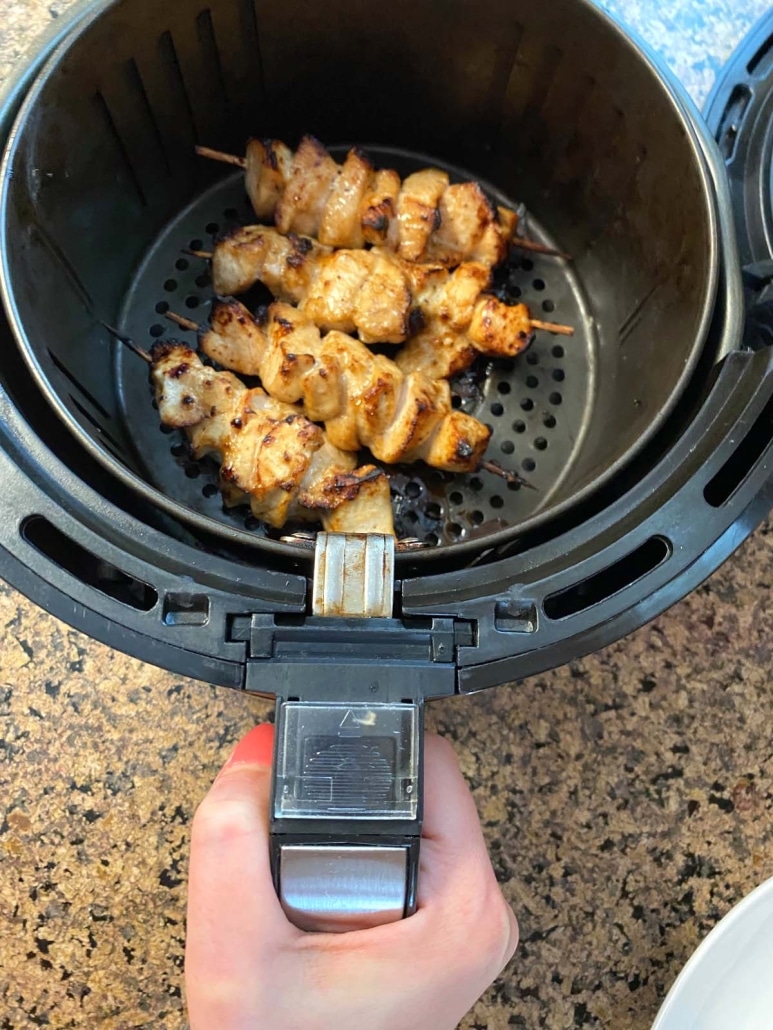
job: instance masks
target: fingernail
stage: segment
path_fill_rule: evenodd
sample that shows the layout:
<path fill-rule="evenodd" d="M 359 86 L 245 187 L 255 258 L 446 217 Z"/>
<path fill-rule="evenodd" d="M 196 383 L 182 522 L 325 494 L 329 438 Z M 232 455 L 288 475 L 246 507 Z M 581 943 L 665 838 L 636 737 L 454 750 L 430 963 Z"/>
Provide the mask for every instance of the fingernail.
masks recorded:
<path fill-rule="evenodd" d="M 239 742 L 224 766 L 224 770 L 229 768 L 236 764 L 248 763 L 271 767 L 273 755 L 274 727 L 271 723 L 264 723 L 257 726 L 249 732 Z"/>

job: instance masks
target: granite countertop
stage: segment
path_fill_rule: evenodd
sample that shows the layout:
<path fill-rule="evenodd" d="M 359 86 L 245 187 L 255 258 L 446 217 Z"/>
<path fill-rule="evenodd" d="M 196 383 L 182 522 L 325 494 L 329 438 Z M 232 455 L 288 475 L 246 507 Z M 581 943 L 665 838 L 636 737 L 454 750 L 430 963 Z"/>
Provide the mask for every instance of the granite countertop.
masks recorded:
<path fill-rule="evenodd" d="M 519 916 L 523 938 L 517 959 L 464 1022 L 465 1029 L 603 1027 L 645 1030 L 676 974 L 701 938 L 736 901 L 773 872 L 771 817 L 773 793 L 769 723 L 771 647 L 765 611 L 773 566 L 773 530 L 768 522 L 711 580 L 670 612 L 622 642 L 555 672 L 478 696 L 431 705 L 430 724 L 453 741 L 477 801 L 498 875 Z M 181 993 L 188 828 L 195 807 L 236 739 L 271 710 L 264 701 L 175 677 L 89 640 L 0 583 L 0 874 L 0 1029 L 32 1026 L 175 1029 L 186 1025 Z M 659 49 L 701 103 L 717 69 L 768 3 L 760 0 L 607 0 L 606 6 Z M 67 7 L 66 0 L 0 0 L 0 78 L 32 39 Z"/>

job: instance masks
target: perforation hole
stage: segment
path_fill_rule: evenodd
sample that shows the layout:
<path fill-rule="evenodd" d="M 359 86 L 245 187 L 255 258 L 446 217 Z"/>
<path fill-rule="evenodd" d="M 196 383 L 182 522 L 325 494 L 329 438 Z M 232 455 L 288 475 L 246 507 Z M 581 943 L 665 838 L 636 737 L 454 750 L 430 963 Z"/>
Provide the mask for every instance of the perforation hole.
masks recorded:
<path fill-rule="evenodd" d="M 189 261 L 185 258 L 178 258 L 175 263 L 175 268 L 180 271 L 186 271 L 189 267 Z"/>
<path fill-rule="evenodd" d="M 552 356 L 559 359 L 564 357 L 565 352 L 563 346 L 559 345 L 554 345 L 551 350 Z"/>
<path fill-rule="evenodd" d="M 533 351 L 529 351 L 526 356 L 526 361 L 529 365 L 533 366 L 539 364 L 539 355 Z"/>
<path fill-rule="evenodd" d="M 535 439 L 534 444 L 535 448 L 540 451 L 543 451 L 547 448 L 548 444 L 547 440 L 543 437 L 539 437 Z"/>
<path fill-rule="evenodd" d="M 530 458 L 525 458 L 522 462 L 522 467 L 525 471 L 529 472 L 533 472 L 536 468 L 536 463 L 534 459 Z"/>
<path fill-rule="evenodd" d="M 254 531 L 260 529 L 261 525 L 260 521 L 251 514 L 250 514 L 245 517 L 244 524 L 246 529 L 250 531 Z"/>
<path fill-rule="evenodd" d="M 204 272 L 199 275 L 195 278 L 195 284 L 202 288 L 207 287 L 210 283 L 210 276 L 208 272 Z"/>
<path fill-rule="evenodd" d="M 497 388 L 498 392 L 503 395 L 508 395 L 511 391 L 511 386 L 507 381 L 503 381 L 498 383 Z"/>
<path fill-rule="evenodd" d="M 176 442 L 170 446 L 170 451 L 173 456 L 179 458 L 188 455 L 188 448 L 186 443 L 182 442 Z"/>
<path fill-rule="evenodd" d="M 211 235 L 215 235 L 219 230 L 219 224 L 215 222 L 209 222 L 205 228 L 207 233 Z"/>
<path fill-rule="evenodd" d="M 501 496 L 497 495 L 493 495 L 490 499 L 490 504 L 492 508 L 497 509 L 501 509 L 504 505 L 504 500 Z"/>
<path fill-rule="evenodd" d="M 462 400 L 459 395 L 453 394 L 451 400 L 452 408 L 457 410 L 461 408 L 462 404 Z"/>
<path fill-rule="evenodd" d="M 453 491 L 449 497 L 450 502 L 455 505 L 459 505 L 463 502 L 464 498 L 462 493 L 458 491 Z"/>
<path fill-rule="evenodd" d="M 534 402 L 529 398 L 525 398 L 521 400 L 520 405 L 521 409 L 525 411 L 531 411 L 534 407 Z"/>
<path fill-rule="evenodd" d="M 424 538 L 425 543 L 431 546 L 436 546 L 439 542 L 439 538 L 436 533 L 432 532 L 426 534 Z"/>
<path fill-rule="evenodd" d="M 559 368 L 552 370 L 552 379 L 557 382 L 563 382 L 565 378 L 565 374 L 563 370 Z"/>
<path fill-rule="evenodd" d="M 555 309 L 555 304 L 551 299 L 547 299 L 543 301 L 541 306 L 543 311 L 547 313 L 552 313 Z"/>
<path fill-rule="evenodd" d="M 167 292 L 174 292 L 177 288 L 177 280 L 170 278 L 165 281 L 163 289 Z"/>
<path fill-rule="evenodd" d="M 215 484 L 211 483 L 206 483 L 202 488 L 202 493 L 204 497 L 208 498 L 212 498 L 218 494 L 218 488 Z"/>
<path fill-rule="evenodd" d="M 230 207 L 224 210 L 223 215 L 227 220 L 235 220 L 239 218 L 239 213 L 237 209 L 233 207 Z"/>
<path fill-rule="evenodd" d="M 194 250 L 199 250 L 203 247 L 203 243 L 201 239 L 197 238 L 189 241 L 189 249 Z"/>
<path fill-rule="evenodd" d="M 426 505 L 425 512 L 428 518 L 435 520 L 439 520 L 441 516 L 441 508 L 437 503 L 431 502 Z"/>
<path fill-rule="evenodd" d="M 501 445 L 501 450 L 503 454 L 509 455 L 513 453 L 515 449 L 515 446 L 513 442 L 509 440 L 504 440 Z"/>
<path fill-rule="evenodd" d="M 471 512 L 470 517 L 471 522 L 475 525 L 479 525 L 483 523 L 484 519 L 484 513 L 477 509 Z"/>
<path fill-rule="evenodd" d="M 557 424 L 555 416 L 548 414 L 546 414 L 543 419 L 543 427 L 550 429 L 555 428 L 556 424 Z"/>
<path fill-rule="evenodd" d="M 549 398 L 549 402 L 554 405 L 559 406 L 562 402 L 562 395 L 559 391 L 555 391 L 550 394 Z"/>
<path fill-rule="evenodd" d="M 546 285 L 544 281 L 540 278 L 535 278 L 532 283 L 535 290 L 540 291 L 544 291 Z"/>
<path fill-rule="evenodd" d="M 526 431 L 526 424 L 521 420 L 516 420 L 513 424 L 513 429 L 515 433 L 521 434 Z"/>
<path fill-rule="evenodd" d="M 483 487 L 483 482 L 477 477 L 472 477 L 469 481 L 469 486 L 472 491 L 479 492 Z"/>
<path fill-rule="evenodd" d="M 529 375 L 526 379 L 526 384 L 527 388 L 534 389 L 539 386 L 539 379 L 533 375 Z"/>
<path fill-rule="evenodd" d="M 447 525 L 447 531 L 450 536 L 454 538 L 460 537 L 463 531 L 463 527 L 458 523 L 452 522 Z"/>
<path fill-rule="evenodd" d="M 533 270 L 534 265 L 532 260 L 528 258 L 522 258 L 520 263 L 521 267 L 524 271 L 529 271 Z"/>
<path fill-rule="evenodd" d="M 415 499 L 419 497 L 421 493 L 421 488 L 419 484 L 415 482 L 409 482 L 404 489 L 405 496 L 411 499 Z"/>
<path fill-rule="evenodd" d="M 490 409 L 492 414 L 497 417 L 502 415 L 504 411 L 503 405 L 497 402 L 492 404 Z"/>
<path fill-rule="evenodd" d="M 190 295 L 186 298 L 185 303 L 186 307 L 190 309 L 194 309 L 199 306 L 200 300 L 198 296 L 194 295 Z"/>
<path fill-rule="evenodd" d="M 155 306 L 155 311 L 160 314 L 165 314 L 169 309 L 169 304 L 165 301 L 159 301 Z"/>
<path fill-rule="evenodd" d="M 149 332 L 152 337 L 158 338 L 164 334 L 165 327 L 159 324 L 154 324 L 150 326 Z"/>

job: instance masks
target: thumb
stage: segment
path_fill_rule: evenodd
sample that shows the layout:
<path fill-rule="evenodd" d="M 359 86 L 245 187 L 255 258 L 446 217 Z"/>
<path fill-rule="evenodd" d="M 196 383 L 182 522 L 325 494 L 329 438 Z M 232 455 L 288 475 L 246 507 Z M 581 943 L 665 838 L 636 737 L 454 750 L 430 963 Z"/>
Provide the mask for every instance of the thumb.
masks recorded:
<path fill-rule="evenodd" d="M 239 991 L 239 985 L 249 984 L 269 953 L 274 952 L 282 939 L 291 940 L 298 932 L 285 918 L 275 892 L 270 871 L 268 835 L 268 814 L 274 727 L 265 723 L 252 730 L 240 741 L 195 814 L 191 834 L 186 952 L 186 983 L 189 1003 L 201 1012 L 223 996 L 212 985 L 220 984 L 225 994 Z M 208 1002 L 197 998 L 197 984 L 201 989 L 206 983 Z"/>

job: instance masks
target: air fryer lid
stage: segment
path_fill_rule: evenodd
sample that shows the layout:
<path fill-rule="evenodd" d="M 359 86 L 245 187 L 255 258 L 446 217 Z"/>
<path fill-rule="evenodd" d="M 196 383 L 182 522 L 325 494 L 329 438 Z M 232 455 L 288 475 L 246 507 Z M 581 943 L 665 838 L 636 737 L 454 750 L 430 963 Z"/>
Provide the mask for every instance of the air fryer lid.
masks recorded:
<path fill-rule="evenodd" d="M 548 10 L 526 2 L 477 6 L 398 3 L 376 24 L 365 9 L 346 0 L 330 5 L 215 2 L 204 13 L 186 3 L 159 5 L 148 0 L 122 0 L 87 17 L 55 54 L 24 103 L 7 155 L 3 183 L 3 270 L 5 297 L 16 337 L 44 394 L 83 445 L 119 478 L 178 518 L 256 547 L 266 542 L 223 516 L 219 503 L 167 456 L 162 474 L 148 446 L 136 447 L 140 408 L 130 404 L 142 386 L 142 410 L 151 419 L 143 368 L 117 356 L 97 320 L 131 322 L 133 335 L 166 330 L 157 310 L 174 295 L 175 306 L 202 301 L 176 273 L 200 277 L 172 255 L 229 217 L 228 179 L 193 156 L 195 140 L 239 152 L 250 130 L 294 140 L 309 129 L 330 143 L 355 140 L 386 149 L 397 142 L 487 181 L 511 199 L 523 199 L 539 226 L 576 257 L 571 267 L 530 268 L 521 260 L 514 284 L 534 307 L 551 300 L 553 318 L 574 321 L 579 331 L 569 359 L 548 338 L 508 369 L 493 369 L 473 412 L 496 426 L 493 457 L 524 470 L 541 490 L 535 495 L 495 490 L 493 481 L 434 484 L 420 472 L 416 483 L 425 516 L 434 505 L 439 529 L 426 537 L 473 551 L 512 539 L 531 525 L 569 508 L 612 476 L 653 437 L 678 400 L 696 366 L 713 313 L 718 271 L 716 216 L 706 165 L 689 119 L 669 88 L 620 29 L 584 0 L 556 0 Z M 556 46 L 556 23 L 565 39 L 583 40 L 583 46 Z M 563 454 L 563 468 L 552 467 L 555 453 Z"/>

